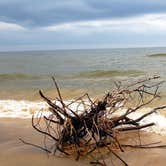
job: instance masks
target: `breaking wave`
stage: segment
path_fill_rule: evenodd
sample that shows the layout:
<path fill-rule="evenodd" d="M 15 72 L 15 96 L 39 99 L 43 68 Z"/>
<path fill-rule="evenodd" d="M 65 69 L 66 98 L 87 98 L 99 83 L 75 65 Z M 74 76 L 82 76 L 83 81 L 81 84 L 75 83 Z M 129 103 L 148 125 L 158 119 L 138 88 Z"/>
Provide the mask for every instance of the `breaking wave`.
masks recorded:
<path fill-rule="evenodd" d="M 146 56 L 150 57 L 166 57 L 166 53 L 160 53 L 156 54 L 150 54 Z"/>
<path fill-rule="evenodd" d="M 0 74 L 0 79 L 1 81 L 6 80 L 31 80 L 44 78 L 44 76 L 35 75 L 31 75 L 19 73 L 9 73 L 11 74 L 7 73 L 9 74 Z"/>
<path fill-rule="evenodd" d="M 82 77 L 86 78 L 93 77 L 95 78 L 100 77 L 109 77 L 124 76 L 136 76 L 143 75 L 144 73 L 143 71 L 135 70 L 107 70 L 109 71 L 105 70 L 94 70 L 96 71 L 92 71 L 82 72 L 77 75 L 78 77 Z"/>

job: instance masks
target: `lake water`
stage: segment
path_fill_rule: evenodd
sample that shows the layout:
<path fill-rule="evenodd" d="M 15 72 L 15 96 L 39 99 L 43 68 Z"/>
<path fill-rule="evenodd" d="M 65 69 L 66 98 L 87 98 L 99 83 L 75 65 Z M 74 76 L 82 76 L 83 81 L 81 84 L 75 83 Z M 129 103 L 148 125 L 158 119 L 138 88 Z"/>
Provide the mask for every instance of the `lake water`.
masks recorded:
<path fill-rule="evenodd" d="M 105 93 L 105 91 L 111 90 L 114 85 L 114 81 L 120 81 L 124 84 L 156 75 L 160 75 L 162 80 L 166 80 L 166 56 L 147 56 L 151 54 L 166 53 L 166 48 L 132 48 L 128 49 L 104 49 L 82 50 L 68 50 L 46 51 L 36 51 L 14 52 L 1 52 L 0 55 L 0 117 L 31 117 L 31 113 L 42 108 L 47 110 L 47 106 L 45 102 L 41 102 L 38 92 L 39 89 L 43 89 L 46 95 L 55 98 L 56 92 L 51 76 L 54 76 L 58 83 L 62 91 L 62 94 L 65 99 L 71 99 L 79 96 L 86 92 L 87 92 L 93 97 Z M 165 96 L 166 85 L 161 87 L 161 90 Z"/>
<path fill-rule="evenodd" d="M 78 90 L 82 89 L 84 91 L 92 92 L 98 94 L 111 89 L 114 81 L 121 80 L 126 81 L 132 81 L 138 79 L 142 77 L 146 77 L 156 75 L 160 75 L 162 79 L 166 80 L 166 56 L 150 57 L 146 55 L 160 53 L 166 53 L 166 48 L 127 48 L 123 49 L 103 49 L 81 50 L 68 50 L 46 51 L 36 51 L 14 52 L 0 52 L 0 91 L 1 89 L 0 97 L 3 98 L 12 98 L 12 95 L 15 96 L 19 95 L 24 96 L 24 94 L 34 95 L 39 89 L 50 90 L 54 88 L 53 83 L 51 80 L 51 76 L 55 76 L 56 79 L 62 89 Z"/>

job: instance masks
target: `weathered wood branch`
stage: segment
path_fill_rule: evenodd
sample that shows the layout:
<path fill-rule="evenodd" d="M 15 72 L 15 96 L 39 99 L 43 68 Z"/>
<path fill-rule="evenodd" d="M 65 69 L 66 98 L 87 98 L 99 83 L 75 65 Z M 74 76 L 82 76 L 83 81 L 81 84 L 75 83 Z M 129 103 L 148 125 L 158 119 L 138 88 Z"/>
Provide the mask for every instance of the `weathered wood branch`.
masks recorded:
<path fill-rule="evenodd" d="M 52 78 L 56 88 L 58 96 L 54 102 L 44 95 L 40 89 L 39 93 L 42 99 L 48 103 L 51 116 L 49 117 L 38 114 L 37 117 L 32 116 L 32 127 L 44 136 L 44 147 L 29 143 L 21 139 L 19 140 L 24 143 L 35 147 L 50 153 L 54 154 L 58 151 L 66 155 L 76 156 L 76 160 L 79 160 L 81 156 L 92 155 L 95 151 L 95 153 L 102 154 L 102 149 L 104 148 L 113 155 L 125 165 L 127 166 L 127 164 L 118 154 L 117 150 L 125 153 L 124 149 L 125 147 L 136 148 L 165 148 L 166 145 L 157 145 L 153 146 L 145 145 L 137 145 L 123 144 L 118 138 L 118 134 L 119 136 L 122 132 L 131 131 L 139 131 L 142 129 L 155 125 L 153 122 L 145 124 L 141 124 L 140 121 L 159 110 L 162 110 L 166 108 L 166 105 L 154 108 L 150 111 L 145 113 L 141 116 L 135 119 L 129 118 L 130 114 L 137 112 L 143 107 L 147 106 L 157 98 L 159 97 L 158 93 L 158 89 L 161 82 L 150 85 L 145 85 L 150 81 L 158 79 L 160 77 L 156 76 L 155 77 L 144 79 L 137 82 L 131 84 L 123 88 L 121 83 L 115 83 L 116 87 L 115 89 L 108 93 L 100 100 L 93 101 L 87 93 L 78 98 L 70 103 L 66 104 L 61 95 L 60 90 L 56 81 L 54 77 Z M 139 96 L 141 99 L 138 103 L 132 106 L 128 107 L 129 102 L 135 101 L 131 95 Z M 101 161 L 96 158 L 91 164 L 101 165 L 106 166 L 104 159 Z M 53 142 L 51 147 L 46 145 L 47 137 L 51 138 Z M 72 107 L 72 104 L 78 104 L 78 106 L 75 111 Z M 42 127 L 42 118 L 45 123 L 45 127 Z M 79 110 L 79 103 L 82 107 L 82 110 Z M 120 110 L 124 113 L 117 115 Z M 61 102 L 61 107 L 56 103 Z M 151 88 L 155 89 L 154 91 L 150 91 Z M 145 98 L 147 99 L 145 102 Z"/>

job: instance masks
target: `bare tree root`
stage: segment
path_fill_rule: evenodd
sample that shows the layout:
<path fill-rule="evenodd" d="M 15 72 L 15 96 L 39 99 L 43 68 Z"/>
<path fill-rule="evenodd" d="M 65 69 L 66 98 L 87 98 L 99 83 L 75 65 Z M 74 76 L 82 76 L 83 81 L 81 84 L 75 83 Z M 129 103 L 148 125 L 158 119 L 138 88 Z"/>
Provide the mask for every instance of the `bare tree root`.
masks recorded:
<path fill-rule="evenodd" d="M 98 154 L 100 157 L 100 159 L 95 158 L 89 164 L 106 166 L 106 164 L 103 155 L 103 149 L 116 157 L 120 162 L 126 166 L 129 165 L 118 155 L 118 151 L 125 153 L 124 148 L 128 147 L 133 148 L 166 148 L 166 145 L 156 145 L 155 143 L 143 145 L 140 142 L 140 145 L 124 144 L 118 139 L 119 135 L 123 132 L 130 131 L 139 131 L 148 127 L 155 125 L 153 122 L 146 124 L 141 124 L 140 121 L 158 110 L 162 110 L 166 108 L 166 105 L 154 108 L 150 111 L 144 114 L 136 119 L 129 118 L 129 115 L 138 111 L 152 102 L 157 98 L 161 96 L 158 93 L 158 88 L 162 82 L 153 83 L 154 79 L 155 80 L 160 78 L 156 76 L 154 77 L 145 79 L 131 84 L 124 87 L 119 83 L 115 83 L 116 87 L 112 91 L 108 93 L 100 100 L 94 101 L 90 98 L 88 94 L 83 95 L 70 103 L 66 104 L 63 100 L 59 87 L 54 78 L 52 78 L 54 82 L 58 95 L 55 101 L 51 101 L 48 97 L 46 97 L 40 89 L 39 93 L 42 99 L 48 103 L 51 115 L 47 117 L 41 115 L 43 114 L 38 114 L 37 117 L 32 116 L 32 127 L 44 136 L 44 143 L 43 147 L 33 144 L 27 142 L 21 139 L 20 140 L 25 144 L 33 146 L 42 150 L 48 153 L 54 154 L 58 151 L 65 155 L 75 156 L 76 161 L 81 157 L 89 155 Z M 76 110 L 71 109 L 73 104 L 77 104 L 78 106 Z M 121 109 L 121 115 L 116 113 Z M 79 106 L 83 107 L 81 110 Z"/>

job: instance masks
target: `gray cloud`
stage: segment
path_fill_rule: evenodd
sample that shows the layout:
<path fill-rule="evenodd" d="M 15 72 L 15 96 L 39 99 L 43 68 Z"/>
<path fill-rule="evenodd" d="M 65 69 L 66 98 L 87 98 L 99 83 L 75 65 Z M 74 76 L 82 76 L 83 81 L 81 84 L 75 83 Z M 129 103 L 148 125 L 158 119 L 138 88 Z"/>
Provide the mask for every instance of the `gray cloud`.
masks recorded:
<path fill-rule="evenodd" d="M 143 14 L 152 13 L 166 12 L 166 2 L 162 0 L 134 0 L 136 1 L 130 0 L 90 0 L 34 0 L 0 0 L 0 21 L 16 23 L 28 27 L 37 27 L 70 22 L 81 21 L 113 18 L 130 17 Z"/>
<path fill-rule="evenodd" d="M 0 50 L 41 49 L 73 48 L 108 47 L 118 47 L 158 45 L 164 45 L 166 42 L 166 1 L 160 0 L 0 0 Z"/>

